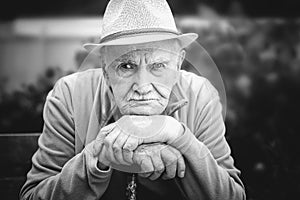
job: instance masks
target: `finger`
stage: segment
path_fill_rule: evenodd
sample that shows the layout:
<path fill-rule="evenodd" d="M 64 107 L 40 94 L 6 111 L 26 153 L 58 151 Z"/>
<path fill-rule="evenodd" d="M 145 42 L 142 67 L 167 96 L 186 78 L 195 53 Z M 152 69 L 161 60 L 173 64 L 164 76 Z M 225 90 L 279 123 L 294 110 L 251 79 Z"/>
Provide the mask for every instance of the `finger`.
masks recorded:
<path fill-rule="evenodd" d="M 101 150 L 98 157 L 98 161 L 103 164 L 107 166 L 110 166 L 110 162 L 108 160 L 106 154 L 107 156 L 107 150 L 105 146 L 102 146 Z"/>
<path fill-rule="evenodd" d="M 140 166 L 140 170 L 139 175 L 140 176 L 145 178 L 150 176 L 152 173 L 154 169 L 152 163 L 151 158 L 146 155 L 147 154 L 140 152 L 142 153 L 135 153 L 133 158 L 134 162 Z"/>
<path fill-rule="evenodd" d="M 103 142 L 100 142 L 96 140 L 94 140 L 92 146 L 93 144 L 93 151 L 92 149 L 93 153 L 92 151 L 94 157 L 98 156 L 101 150 L 102 145 L 103 147 Z"/>
<path fill-rule="evenodd" d="M 96 138 L 93 142 L 93 155 L 96 156 L 99 154 L 103 144 L 105 136 L 104 134 L 99 133 Z"/>
<path fill-rule="evenodd" d="M 129 163 L 133 163 L 133 151 L 138 147 L 139 143 L 138 138 L 130 136 L 129 136 L 126 141 L 124 145 L 123 146 L 123 157 L 125 161 Z"/>
<path fill-rule="evenodd" d="M 176 176 L 177 164 L 177 158 L 175 154 L 171 151 L 170 152 L 169 148 L 164 148 L 166 149 L 162 150 L 162 159 L 165 165 L 165 171 L 163 176 L 161 177 L 166 180 L 167 179 L 171 179 L 175 177 Z"/>
<path fill-rule="evenodd" d="M 171 147 L 169 147 L 169 151 L 170 150 L 176 155 L 177 159 L 177 176 L 181 178 L 183 178 L 185 174 L 185 171 L 186 167 L 183 155 L 176 149 Z"/>
<path fill-rule="evenodd" d="M 107 134 L 113 130 L 115 126 L 115 124 L 109 124 L 109 125 L 102 128 L 98 134 L 95 140 L 94 139 L 93 148 L 93 155 L 96 156 L 99 154 L 105 138 Z"/>
<path fill-rule="evenodd" d="M 152 174 L 154 169 L 150 158 L 149 157 L 147 158 L 142 160 L 141 166 L 142 172 L 145 174 L 143 175 L 150 176 Z"/>
<path fill-rule="evenodd" d="M 107 154 L 106 155 L 109 161 L 115 163 L 115 164 L 119 164 L 116 159 L 114 155 L 114 152 L 112 146 L 120 133 L 121 132 L 117 129 L 115 129 L 115 130 L 111 132 L 106 136 L 104 140 L 104 144 L 107 150 Z"/>
<path fill-rule="evenodd" d="M 114 155 L 118 163 L 119 162 L 120 164 L 127 165 L 131 164 L 133 163 L 126 162 L 126 161 L 123 156 L 123 146 L 125 143 L 128 137 L 128 136 L 129 135 L 120 133 L 114 142 L 112 146 L 114 154 Z"/>
<path fill-rule="evenodd" d="M 147 172 L 149 173 L 140 173 L 138 174 L 140 177 L 147 178 L 150 176 L 151 176 L 152 172 Z"/>
<path fill-rule="evenodd" d="M 165 168 L 164 164 L 160 155 L 160 152 L 158 151 L 152 151 L 150 158 L 151 158 L 152 164 L 154 168 L 152 175 L 148 178 L 150 178 L 150 180 L 155 180 L 159 178 L 163 172 L 164 172 Z"/>

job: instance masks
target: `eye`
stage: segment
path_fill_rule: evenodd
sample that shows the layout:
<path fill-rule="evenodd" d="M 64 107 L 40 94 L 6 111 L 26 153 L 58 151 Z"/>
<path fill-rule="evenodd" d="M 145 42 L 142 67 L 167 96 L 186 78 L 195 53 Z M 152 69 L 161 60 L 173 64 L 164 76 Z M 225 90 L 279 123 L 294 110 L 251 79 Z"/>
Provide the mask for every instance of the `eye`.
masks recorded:
<path fill-rule="evenodd" d="M 149 68 L 152 74 L 156 76 L 161 76 L 165 74 L 167 69 L 167 68 L 166 64 L 162 63 L 153 63 Z"/>
<path fill-rule="evenodd" d="M 131 70 L 135 69 L 136 65 L 135 65 L 131 63 L 121 63 L 118 67 L 119 69 L 124 70 Z"/>
<path fill-rule="evenodd" d="M 118 75 L 122 77 L 126 77 L 130 76 L 135 73 L 135 72 L 137 69 L 137 65 L 136 65 L 132 63 L 120 63 L 122 64 L 118 65 L 117 70 Z"/>
<path fill-rule="evenodd" d="M 152 63 L 151 69 L 154 70 L 161 70 L 167 67 L 166 66 L 164 63 L 154 63 L 153 65 Z"/>

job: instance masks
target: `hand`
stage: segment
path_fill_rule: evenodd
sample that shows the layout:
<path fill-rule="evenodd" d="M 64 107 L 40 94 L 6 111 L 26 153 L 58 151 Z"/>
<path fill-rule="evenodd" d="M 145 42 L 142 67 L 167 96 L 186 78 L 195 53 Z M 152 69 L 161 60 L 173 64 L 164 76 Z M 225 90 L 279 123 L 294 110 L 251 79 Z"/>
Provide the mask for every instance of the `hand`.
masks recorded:
<path fill-rule="evenodd" d="M 139 175 L 146 178 L 147 177 L 152 180 L 156 180 L 160 177 L 165 180 L 174 178 L 177 174 L 178 177 L 183 178 L 185 171 L 185 163 L 183 157 L 180 152 L 176 149 L 168 145 L 160 143 L 154 143 L 152 144 L 145 144 L 141 145 L 135 150 L 133 159 L 135 163 L 139 165 L 141 169 L 141 173 Z"/>
<path fill-rule="evenodd" d="M 133 164 L 130 160 L 129 158 L 128 163 L 125 159 L 124 161 L 123 153 L 127 153 L 122 151 L 122 147 L 124 143 L 128 137 L 128 135 L 124 134 L 121 133 L 120 128 L 119 130 L 115 123 L 112 123 L 102 128 L 98 134 L 96 139 L 93 142 L 93 154 L 98 157 L 98 167 L 101 169 L 105 169 L 109 166 L 113 165 L 128 165 Z M 133 154 L 133 152 L 130 153 Z"/>
<path fill-rule="evenodd" d="M 168 116 L 163 116 L 158 115 L 154 116 L 124 116 L 116 122 L 109 125 L 101 129 L 97 137 L 95 142 L 97 151 L 99 151 L 99 162 L 107 166 L 113 164 L 120 165 L 129 165 L 133 164 L 133 153 L 136 148 L 140 145 L 144 143 L 153 143 L 157 142 L 164 143 L 170 143 L 173 141 L 183 133 L 183 128 L 181 124 L 175 119 Z"/>
<path fill-rule="evenodd" d="M 125 149 L 133 151 L 138 145 L 145 143 L 153 143 L 158 142 L 170 144 L 179 137 L 183 134 L 184 130 L 182 124 L 172 117 L 168 116 L 158 115 L 152 116 L 124 116 L 117 121 L 117 126 L 121 129 L 123 133 L 129 135 L 128 139 L 124 145 Z M 133 143 L 138 141 L 138 144 Z"/>

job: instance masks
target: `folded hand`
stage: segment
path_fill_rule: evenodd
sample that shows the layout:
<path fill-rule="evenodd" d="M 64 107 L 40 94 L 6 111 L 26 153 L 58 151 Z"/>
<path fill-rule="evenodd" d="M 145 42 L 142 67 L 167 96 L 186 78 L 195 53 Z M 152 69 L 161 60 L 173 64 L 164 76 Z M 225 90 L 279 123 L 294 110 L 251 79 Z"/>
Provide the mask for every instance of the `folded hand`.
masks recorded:
<path fill-rule="evenodd" d="M 134 163 L 138 164 L 141 169 L 140 176 L 149 178 L 154 181 L 160 177 L 165 180 L 174 178 L 177 173 L 177 176 L 183 178 L 185 171 L 185 164 L 184 159 L 180 152 L 176 149 L 168 145 L 160 143 L 155 143 L 151 144 L 144 144 L 139 146 L 134 152 L 133 159 Z"/>

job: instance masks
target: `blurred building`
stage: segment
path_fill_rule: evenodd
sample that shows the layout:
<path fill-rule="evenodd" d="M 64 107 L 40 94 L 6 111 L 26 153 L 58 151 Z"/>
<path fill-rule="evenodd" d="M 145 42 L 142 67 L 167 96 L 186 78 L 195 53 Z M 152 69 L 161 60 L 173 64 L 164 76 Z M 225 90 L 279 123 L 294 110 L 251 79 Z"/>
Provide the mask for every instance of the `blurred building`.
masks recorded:
<path fill-rule="evenodd" d="M 50 67 L 59 67 L 66 71 L 71 70 L 75 71 L 78 67 L 78 56 L 78 52 L 83 51 L 82 44 L 85 41 L 90 38 L 95 38 L 99 37 L 101 18 L 24 18 L 22 19 L 18 19 L 11 22 L 0 24 L 0 80 L 6 80 L 7 90 L 18 89 L 22 84 L 26 84 L 35 81 L 38 75 Z"/>

